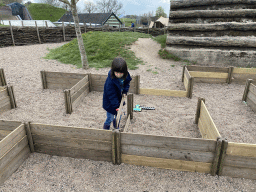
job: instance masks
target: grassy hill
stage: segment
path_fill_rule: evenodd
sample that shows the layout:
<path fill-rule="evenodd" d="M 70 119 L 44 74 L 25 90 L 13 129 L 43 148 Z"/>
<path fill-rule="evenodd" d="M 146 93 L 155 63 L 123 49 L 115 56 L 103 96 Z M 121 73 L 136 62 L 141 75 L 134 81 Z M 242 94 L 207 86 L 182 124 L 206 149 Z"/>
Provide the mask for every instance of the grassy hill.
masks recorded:
<path fill-rule="evenodd" d="M 64 13 L 65 15 L 66 10 L 62 8 L 58 8 L 48 4 L 46 4 L 32 3 L 28 5 L 27 8 L 30 14 L 34 20 L 49 20 L 53 22 L 58 21 L 61 17 Z"/>
<path fill-rule="evenodd" d="M 135 32 L 89 32 L 85 34 L 82 34 L 89 65 L 91 67 L 97 68 L 101 68 L 110 67 L 113 59 L 118 56 L 123 57 L 126 61 L 129 69 L 136 69 L 138 64 L 143 62 L 135 56 L 134 52 L 126 48 L 127 45 L 131 45 L 134 42 L 139 38 L 148 38 L 152 37 L 151 35 Z M 81 59 L 77 41 L 77 39 L 73 39 L 73 40 L 66 44 L 60 47 L 55 49 L 51 49 L 49 53 L 44 59 L 54 59 L 59 61 L 63 63 L 76 65 L 78 68 L 81 67 Z"/>

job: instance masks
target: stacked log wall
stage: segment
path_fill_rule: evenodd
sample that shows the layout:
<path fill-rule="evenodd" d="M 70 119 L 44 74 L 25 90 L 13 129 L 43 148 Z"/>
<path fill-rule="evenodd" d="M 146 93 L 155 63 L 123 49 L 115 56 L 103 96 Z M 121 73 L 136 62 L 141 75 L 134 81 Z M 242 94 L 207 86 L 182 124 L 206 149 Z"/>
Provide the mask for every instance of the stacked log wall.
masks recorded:
<path fill-rule="evenodd" d="M 186 1 L 180 0 L 171 2 L 169 18 L 168 35 L 166 44 L 167 46 L 166 50 L 171 53 L 176 55 L 181 58 L 195 62 L 199 65 L 214 66 L 219 66 L 223 67 L 230 66 L 251 67 L 256 66 L 256 50 L 255 46 L 256 36 L 256 0 L 237 0 L 233 1 L 229 0 L 207 0 L 203 1 L 193 0 Z"/>

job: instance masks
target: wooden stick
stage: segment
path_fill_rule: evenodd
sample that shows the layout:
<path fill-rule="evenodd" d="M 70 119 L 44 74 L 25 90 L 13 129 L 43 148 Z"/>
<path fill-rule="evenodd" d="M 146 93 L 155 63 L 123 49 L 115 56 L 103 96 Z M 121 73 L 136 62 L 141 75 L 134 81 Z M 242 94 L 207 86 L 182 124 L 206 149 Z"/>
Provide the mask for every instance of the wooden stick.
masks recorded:
<path fill-rule="evenodd" d="M 89 82 L 89 92 L 93 91 L 92 90 L 92 77 L 91 73 L 88 74 Z"/>
<path fill-rule="evenodd" d="M 227 139 L 223 139 L 222 142 L 221 152 L 220 155 L 219 162 L 217 170 L 217 175 L 220 175 L 218 176 L 222 175 L 223 165 L 226 155 L 226 152 L 228 147 L 228 143 Z"/>
<path fill-rule="evenodd" d="M 14 47 L 15 45 L 15 44 L 13 32 L 11 22 L 9 20 L 10 29 L 13 43 Z"/>
<path fill-rule="evenodd" d="M 246 102 L 247 100 L 247 96 L 249 91 L 250 85 L 253 80 L 251 79 L 247 79 L 246 81 L 244 93 L 242 98 L 243 99 L 241 100 Z"/>
<path fill-rule="evenodd" d="M 62 22 L 63 33 L 63 37 L 64 41 L 66 41 L 65 36 L 65 29 L 64 22 Z"/>
<path fill-rule="evenodd" d="M 199 96 L 198 100 L 196 113 L 195 118 L 195 124 L 198 124 L 199 119 L 200 115 L 201 103 L 202 100 L 205 104 L 205 99 L 200 97 Z"/>
<path fill-rule="evenodd" d="M 45 20 L 46 30 L 48 27 L 47 20 L 46 22 Z"/>
<path fill-rule="evenodd" d="M 31 132 L 30 123 L 31 122 L 29 122 L 25 124 L 25 128 L 28 139 L 28 141 L 31 153 L 33 153 L 35 151 L 34 148 L 34 144 Z"/>
<path fill-rule="evenodd" d="M 230 84 L 232 80 L 232 75 L 234 67 L 229 67 L 228 72 L 228 74 L 227 83 Z"/>
<path fill-rule="evenodd" d="M 41 43 L 39 31 L 36 20 L 35 22 L 37 33 L 38 38 L 40 45 Z"/>
<path fill-rule="evenodd" d="M 21 20 L 22 28 L 24 27 L 23 20 Z"/>
<path fill-rule="evenodd" d="M 86 33 L 86 23 L 84 23 L 84 30 L 85 32 L 83 33 Z"/>
<path fill-rule="evenodd" d="M 215 150 L 215 154 L 212 165 L 211 171 L 211 175 L 214 176 L 217 174 L 218 165 L 220 156 L 222 143 L 222 139 L 221 138 L 217 138 L 216 146 Z"/>

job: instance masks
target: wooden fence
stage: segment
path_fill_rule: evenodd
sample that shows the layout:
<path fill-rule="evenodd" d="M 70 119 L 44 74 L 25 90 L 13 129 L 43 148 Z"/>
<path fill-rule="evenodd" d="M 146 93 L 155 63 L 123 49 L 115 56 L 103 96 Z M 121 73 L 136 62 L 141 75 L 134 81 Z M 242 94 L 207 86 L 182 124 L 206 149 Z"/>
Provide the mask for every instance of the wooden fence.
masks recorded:
<path fill-rule="evenodd" d="M 0 137 L 1 135 L 0 142 L 0 184 L 1 186 L 4 182 L 6 180 L 11 176 L 28 157 L 30 153 L 30 151 L 24 123 L 12 121 L 5 121 L 1 120 L 0 123 Z"/>
<path fill-rule="evenodd" d="M 104 86 L 107 76 L 107 75 L 92 74 L 88 74 L 68 73 L 56 72 L 40 71 L 41 75 L 41 78 L 43 89 L 64 89 L 65 108 L 67 114 L 71 114 L 75 107 L 76 107 L 81 103 L 83 99 L 89 92 L 93 91 L 104 92 Z M 130 83 L 130 87 L 129 92 L 132 93 L 139 94 L 140 87 L 139 86 L 140 76 L 133 76 Z"/>
<path fill-rule="evenodd" d="M 195 123 L 198 124 L 198 127 L 200 131 L 202 138 L 216 140 L 217 138 L 221 138 L 221 135 L 220 135 L 218 130 L 214 123 L 212 118 L 208 110 L 205 105 L 205 99 L 201 98 L 198 98 L 197 110 L 196 112 Z"/>
<path fill-rule="evenodd" d="M 194 66 L 185 66 L 185 69 L 187 69 L 190 76 L 194 78 L 194 82 L 207 83 L 226 83 L 231 84 L 229 83 L 245 84 L 246 80 L 249 78 L 251 79 L 256 78 L 256 69 L 254 68 L 242 68 L 228 67 L 230 68 L 222 67 L 214 67 Z M 182 79 L 183 79 L 184 74 L 187 70 L 183 70 Z"/>
<path fill-rule="evenodd" d="M 254 112 L 256 112 L 256 86 L 252 83 L 253 81 L 252 79 L 248 79 L 246 83 L 244 92 L 242 100 L 246 102 L 248 105 L 249 106 L 251 107 Z"/>
<path fill-rule="evenodd" d="M 222 152 L 223 156 L 220 163 L 220 166 L 218 175 L 243 178 L 252 179 L 256 179 L 256 144 L 240 143 L 228 142 L 226 141 Z"/>

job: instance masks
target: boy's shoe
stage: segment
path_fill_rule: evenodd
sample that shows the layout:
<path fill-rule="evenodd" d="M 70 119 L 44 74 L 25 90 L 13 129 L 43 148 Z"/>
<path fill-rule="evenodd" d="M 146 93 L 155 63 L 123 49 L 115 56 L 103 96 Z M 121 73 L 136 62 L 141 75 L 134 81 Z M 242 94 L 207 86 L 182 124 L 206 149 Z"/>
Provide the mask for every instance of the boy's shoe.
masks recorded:
<path fill-rule="evenodd" d="M 105 130 L 109 130 L 110 129 L 110 125 L 106 125 L 105 122 L 103 128 Z"/>

